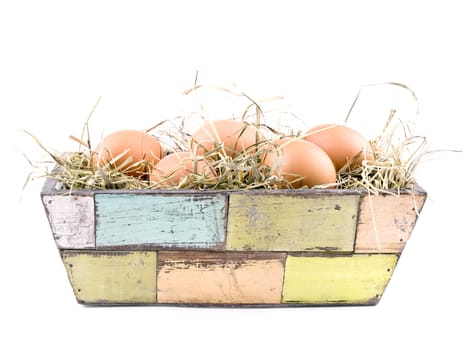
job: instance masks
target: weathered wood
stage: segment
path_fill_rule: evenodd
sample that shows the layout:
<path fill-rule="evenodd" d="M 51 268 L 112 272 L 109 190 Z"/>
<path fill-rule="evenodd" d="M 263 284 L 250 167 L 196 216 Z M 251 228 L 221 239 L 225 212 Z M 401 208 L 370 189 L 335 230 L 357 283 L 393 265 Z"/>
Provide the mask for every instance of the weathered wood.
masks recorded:
<path fill-rule="evenodd" d="M 357 228 L 355 252 L 359 253 L 370 252 L 382 252 L 397 253 L 402 251 L 414 228 L 419 213 L 424 205 L 426 194 L 419 192 L 413 193 L 404 193 L 400 195 L 390 195 L 386 194 L 374 195 L 363 195 L 360 206 L 360 213 Z"/>
<path fill-rule="evenodd" d="M 380 299 L 397 263 L 398 258 L 396 254 L 357 254 L 346 256 L 313 256 L 309 257 L 299 256 L 287 256 L 286 263 L 283 292 L 283 303 L 328 304 L 376 304 Z"/>
<path fill-rule="evenodd" d="M 42 200 L 50 225 L 52 233 L 58 248 L 65 249 L 69 248 L 72 249 L 91 248 L 95 247 L 95 238 L 94 201 L 92 195 L 82 196 L 63 194 L 65 195 L 43 195 Z"/>
<path fill-rule="evenodd" d="M 231 250 L 289 251 L 328 251 L 349 252 L 353 250 L 359 198 L 359 194 L 353 193 L 324 195 L 319 192 L 310 192 L 296 195 L 292 194 L 259 194 L 239 193 L 230 195 L 226 249 Z"/>
<path fill-rule="evenodd" d="M 171 248 L 222 248 L 224 244 L 226 225 L 226 210 L 227 196 L 222 194 L 212 195 L 159 195 L 137 194 L 99 194 L 95 194 L 96 207 L 96 244 L 98 248 L 105 247 L 128 247 L 140 245 Z"/>
<path fill-rule="evenodd" d="M 61 254 L 71 284 L 78 301 L 82 303 L 116 304 L 121 303 L 125 304 L 156 303 L 156 267 L 157 261 L 156 252 L 111 252 L 75 250 L 71 251 L 64 250 Z"/>
<path fill-rule="evenodd" d="M 158 257 L 158 303 L 227 304 L 279 304 L 281 300 L 281 294 L 283 279 L 285 253 L 246 253 L 224 252 L 159 252 Z"/>
<path fill-rule="evenodd" d="M 345 190 L 262 190 L 240 191 L 152 190 L 64 190 L 53 181 L 47 181 L 40 195 L 72 286 L 78 302 L 88 304 L 154 304 L 279 306 L 302 305 L 374 305 L 379 301 L 392 274 L 400 253 L 409 237 L 426 197 L 425 191 L 419 188 L 413 193 L 407 191 L 398 196 L 382 195 L 369 197 L 365 191 Z"/>

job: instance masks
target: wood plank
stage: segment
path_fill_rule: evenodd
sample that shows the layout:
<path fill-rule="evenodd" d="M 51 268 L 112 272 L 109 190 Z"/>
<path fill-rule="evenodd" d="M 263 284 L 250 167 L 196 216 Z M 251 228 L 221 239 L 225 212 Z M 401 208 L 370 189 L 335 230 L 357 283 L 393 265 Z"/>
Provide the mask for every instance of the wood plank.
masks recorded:
<path fill-rule="evenodd" d="M 422 210 L 426 197 L 425 193 L 405 194 L 395 195 L 381 194 L 376 196 L 363 195 L 360 206 L 360 211 L 357 228 L 355 252 L 362 253 L 382 252 L 397 253 L 402 251 L 412 232 L 418 217 L 418 213 Z"/>
<path fill-rule="evenodd" d="M 359 194 L 322 194 L 316 191 L 307 193 L 289 194 L 250 194 L 246 193 L 234 194 L 230 195 L 226 249 L 233 250 L 282 251 L 328 251 L 351 252 L 354 246 L 356 221 L 359 201 Z"/>
<path fill-rule="evenodd" d="M 48 218 L 52 233 L 58 248 L 63 249 L 72 249 L 95 248 L 95 228 L 94 205 L 94 200 L 92 195 L 83 196 L 63 194 L 65 195 L 42 195 L 42 201 Z"/>
<path fill-rule="evenodd" d="M 322 305 L 335 304 L 376 304 L 380 299 L 397 263 L 398 258 L 397 254 L 358 254 L 346 256 L 288 256 L 286 262 L 283 295 L 282 303 L 301 303 Z"/>
<path fill-rule="evenodd" d="M 140 245 L 169 248 L 220 248 L 224 247 L 227 196 L 223 194 L 211 195 L 162 195 L 140 194 L 96 194 L 96 239 L 97 247 L 130 247 Z"/>
<path fill-rule="evenodd" d="M 157 252 L 114 252 L 92 251 L 76 251 L 62 251 L 62 258 L 77 300 L 81 303 L 116 304 L 122 304 L 156 303 L 156 274 Z"/>
<path fill-rule="evenodd" d="M 284 262 L 286 255 L 282 253 L 264 253 L 208 252 L 160 252 L 158 256 L 158 303 L 229 304 L 279 304 L 281 300 L 281 294 L 284 271 Z"/>

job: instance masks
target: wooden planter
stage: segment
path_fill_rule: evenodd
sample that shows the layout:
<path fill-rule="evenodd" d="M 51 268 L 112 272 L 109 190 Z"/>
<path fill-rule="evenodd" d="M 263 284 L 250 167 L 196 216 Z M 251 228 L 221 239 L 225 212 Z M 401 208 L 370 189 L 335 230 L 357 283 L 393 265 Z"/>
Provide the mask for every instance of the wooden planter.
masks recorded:
<path fill-rule="evenodd" d="M 412 231 L 426 198 L 426 193 L 421 187 L 410 193 L 370 195 L 365 191 L 348 190 L 206 191 L 178 190 L 82 190 L 76 191 L 58 190 L 56 181 L 47 180 L 41 194 L 52 232 L 78 302 L 86 304 L 148 304 L 286 306 L 291 305 L 374 305 L 378 303 L 393 273 L 400 255 Z"/>

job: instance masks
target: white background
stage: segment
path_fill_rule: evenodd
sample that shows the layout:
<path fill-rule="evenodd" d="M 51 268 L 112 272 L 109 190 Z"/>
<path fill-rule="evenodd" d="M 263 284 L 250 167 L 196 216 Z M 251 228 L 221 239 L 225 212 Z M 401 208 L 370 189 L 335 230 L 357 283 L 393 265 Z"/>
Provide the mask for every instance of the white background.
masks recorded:
<path fill-rule="evenodd" d="M 0 111 L 1 125 L 3 199 L 0 303 L 1 332 L 0 349 L 46 348 L 50 349 L 147 348 L 279 348 L 308 347 L 376 349 L 441 347 L 448 349 L 466 348 L 466 275 L 467 220 L 466 209 L 467 141 L 465 120 L 468 116 L 467 89 L 468 76 L 466 42 L 468 27 L 463 1 L 334 1 L 320 2 L 237 1 L 233 2 L 183 1 L 149 2 L 140 1 L 0 1 Z M 379 306 L 373 307 L 254 309 L 223 309 L 152 307 L 89 308 L 77 305 L 53 241 L 39 197 L 42 180 L 35 180 L 24 191 L 20 190 L 31 168 L 21 153 L 36 161 L 41 154 L 29 138 L 15 130 L 28 129 L 49 147 L 65 151 L 75 149 L 68 135 L 80 136 L 82 124 L 99 96 L 103 96 L 90 124 L 95 138 L 108 130 L 126 127 L 141 129 L 180 112 L 182 91 L 192 86 L 197 70 L 199 83 L 234 83 L 255 99 L 284 95 L 298 116 L 311 126 L 322 121 L 342 121 L 361 85 L 391 81 L 407 84 L 417 93 L 421 110 L 415 121 L 421 134 L 428 137 L 432 149 L 458 149 L 463 153 L 441 152 L 421 163 L 416 176 L 430 197 Z M 356 113 L 355 119 L 382 121 L 391 106 L 410 115 L 415 102 L 400 89 L 363 89 L 362 114 Z"/>

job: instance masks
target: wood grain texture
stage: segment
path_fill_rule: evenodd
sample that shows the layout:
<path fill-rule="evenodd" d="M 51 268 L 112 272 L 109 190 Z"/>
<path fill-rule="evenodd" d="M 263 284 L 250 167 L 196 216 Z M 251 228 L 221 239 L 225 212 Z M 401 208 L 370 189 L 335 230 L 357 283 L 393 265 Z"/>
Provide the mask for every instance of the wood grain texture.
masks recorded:
<path fill-rule="evenodd" d="M 226 249 L 231 250 L 286 251 L 330 251 L 349 252 L 353 250 L 359 200 L 359 195 L 354 194 L 338 195 L 322 195 L 312 192 L 308 194 L 296 195 L 292 194 L 284 195 L 253 195 L 246 193 L 230 195 Z"/>
<path fill-rule="evenodd" d="M 63 194 L 65 195 L 46 195 L 42 196 L 42 201 L 48 218 L 52 233 L 58 248 L 63 249 L 76 249 L 91 248 L 95 247 L 95 229 L 94 206 L 93 196 L 80 196 Z"/>
<path fill-rule="evenodd" d="M 355 251 L 359 253 L 371 252 L 397 253 L 402 251 L 412 232 L 416 222 L 418 213 L 422 210 L 426 197 L 425 193 L 420 193 L 412 194 L 406 193 L 398 196 L 381 194 L 377 196 L 373 195 L 363 195 L 360 206 L 360 213 L 357 228 Z"/>
<path fill-rule="evenodd" d="M 126 304 L 156 303 L 156 267 L 157 261 L 156 252 L 111 252 L 89 251 L 62 251 L 62 258 L 77 300 L 82 303 L 115 304 L 121 303 Z"/>
<path fill-rule="evenodd" d="M 160 252 L 158 256 L 158 303 L 165 303 L 226 304 L 279 304 L 281 300 L 281 294 L 283 279 L 285 253 L 250 253 L 216 252 L 211 253 L 203 252 Z"/>
<path fill-rule="evenodd" d="M 141 245 L 171 248 L 177 247 L 192 248 L 218 248 L 224 246 L 225 232 L 225 225 L 226 196 L 221 194 L 215 195 L 161 195 L 129 194 L 96 194 L 96 247 L 126 247 Z"/>
<path fill-rule="evenodd" d="M 64 190 L 55 181 L 47 181 L 41 193 L 42 200 L 71 284 L 78 302 L 88 304 L 154 304 L 287 306 L 296 305 L 373 305 L 379 301 L 392 274 L 400 253 L 409 237 L 426 198 L 426 193 L 418 187 L 414 196 L 406 192 L 399 196 L 379 195 L 369 199 L 364 192 L 349 190 L 209 191 L 181 190 L 80 190 L 74 191 Z"/>
<path fill-rule="evenodd" d="M 397 263 L 398 256 L 394 254 L 358 254 L 347 256 L 316 256 L 312 257 L 296 256 L 288 256 L 286 262 L 283 295 L 282 302 L 287 303 L 303 303 L 323 305 L 334 304 L 376 304 L 380 299 Z"/>

